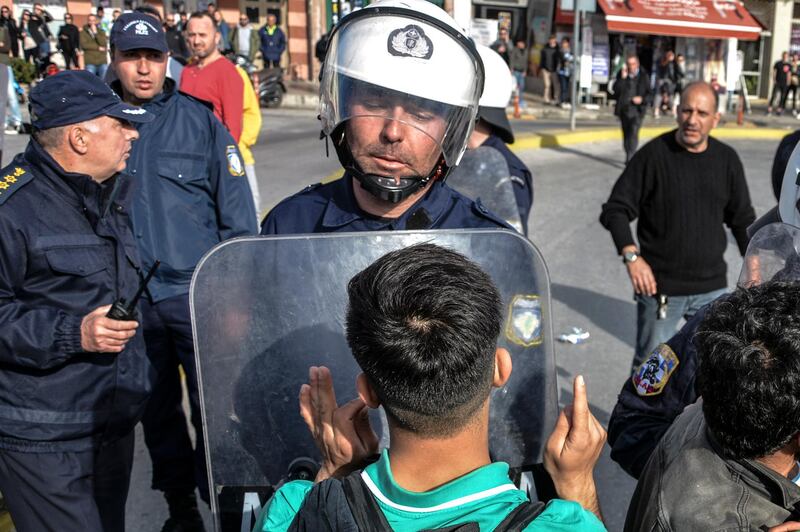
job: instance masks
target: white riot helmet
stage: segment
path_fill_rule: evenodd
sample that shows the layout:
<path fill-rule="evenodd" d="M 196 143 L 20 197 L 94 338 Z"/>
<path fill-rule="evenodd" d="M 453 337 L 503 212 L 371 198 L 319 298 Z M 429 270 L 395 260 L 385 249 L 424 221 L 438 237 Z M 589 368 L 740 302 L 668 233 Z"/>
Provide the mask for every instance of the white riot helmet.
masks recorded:
<path fill-rule="evenodd" d="M 460 161 L 473 128 L 484 79 L 483 65 L 472 41 L 443 10 L 424 0 L 379 0 L 345 17 L 332 32 L 321 78 L 320 99 L 320 116 L 323 134 L 331 137 L 343 167 L 361 182 L 362 187 L 377 197 L 393 202 L 401 201 L 423 187 L 433 178 L 444 179 L 448 171 Z M 354 118 L 368 118 L 396 121 L 423 133 L 435 142 L 441 153 L 438 161 L 427 174 L 400 178 L 398 183 L 393 176 L 367 173 L 358 167 L 345 136 L 345 123 Z"/>
<path fill-rule="evenodd" d="M 763 215 L 748 227 L 748 236 L 752 237 L 761 228 L 772 223 L 784 223 L 800 228 L 800 143 L 798 143 L 792 152 L 785 169 L 781 187 L 778 205 Z"/>
<path fill-rule="evenodd" d="M 475 44 L 484 65 L 485 73 L 485 79 L 483 92 L 479 102 L 478 118 L 483 120 L 493 127 L 498 136 L 507 144 L 512 144 L 515 138 L 506 114 L 506 110 L 514 89 L 515 81 L 508 66 L 503 59 L 497 52 L 482 44 Z"/>

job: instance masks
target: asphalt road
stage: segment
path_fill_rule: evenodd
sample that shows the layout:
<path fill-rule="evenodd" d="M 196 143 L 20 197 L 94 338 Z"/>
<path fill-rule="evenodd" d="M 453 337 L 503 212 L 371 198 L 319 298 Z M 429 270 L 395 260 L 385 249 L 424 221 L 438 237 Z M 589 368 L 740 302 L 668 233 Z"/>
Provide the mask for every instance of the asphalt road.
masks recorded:
<path fill-rule="evenodd" d="M 599 211 L 623 165 L 622 143 L 604 142 L 553 149 L 531 150 L 518 154 L 534 173 L 535 198 L 530 228 L 531 239 L 541 250 L 548 264 L 552 282 L 554 329 L 556 336 L 574 326 L 589 330 L 591 338 L 582 345 L 556 344 L 561 405 L 571 402 L 571 379 L 579 373 L 586 377 L 593 412 L 603 424 L 607 423 L 619 389 L 628 375 L 635 334 L 635 307 L 629 282 L 624 267 L 615 253 L 610 236 L 598 223 Z M 283 198 L 337 171 L 339 165 L 332 148 L 329 159 L 325 157 L 325 142 L 318 139 L 319 130 L 314 112 L 280 110 L 266 112 L 260 144 L 254 149 L 264 212 Z M 166 518 L 166 505 L 160 495 L 149 489 L 150 461 L 139 437 L 129 498 L 127 523 L 130 530 L 157 531 Z M 743 161 L 757 214 L 763 213 L 773 205 L 769 173 L 776 142 L 740 140 L 730 142 L 738 151 Z M 606 450 L 596 471 L 602 505 L 609 531 L 621 530 L 634 482 L 609 459 Z M 732 242 L 725 256 L 729 265 L 729 285 L 734 285 L 741 262 Z M 514 124 L 517 132 L 564 126 L 563 122 L 522 121 Z M 4 161 L 24 147 L 27 137 L 6 137 Z M 204 510 L 208 524 L 210 515 Z"/>

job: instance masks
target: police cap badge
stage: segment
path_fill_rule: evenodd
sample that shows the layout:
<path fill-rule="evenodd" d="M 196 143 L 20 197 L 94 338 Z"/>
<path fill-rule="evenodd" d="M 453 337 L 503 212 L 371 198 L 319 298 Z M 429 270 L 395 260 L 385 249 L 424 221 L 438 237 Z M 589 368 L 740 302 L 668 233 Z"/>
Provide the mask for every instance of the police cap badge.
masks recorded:
<path fill-rule="evenodd" d="M 411 24 L 403 28 L 392 31 L 389 36 L 388 41 L 388 50 L 390 54 L 397 56 L 406 56 L 423 59 L 430 59 L 433 52 L 433 43 L 419 26 Z"/>

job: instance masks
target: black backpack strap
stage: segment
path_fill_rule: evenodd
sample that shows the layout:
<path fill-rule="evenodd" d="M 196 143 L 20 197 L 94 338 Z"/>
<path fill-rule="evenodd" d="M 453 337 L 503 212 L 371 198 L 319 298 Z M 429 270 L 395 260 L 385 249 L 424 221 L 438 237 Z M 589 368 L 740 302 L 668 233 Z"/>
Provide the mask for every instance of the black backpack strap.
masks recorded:
<path fill-rule="evenodd" d="M 392 529 L 373 495 L 363 481 L 361 475 L 362 471 L 360 470 L 349 475 L 341 480 L 343 491 L 351 512 L 360 532 L 391 532 Z"/>
<path fill-rule="evenodd" d="M 328 479 L 314 485 L 307 495 L 297 514 L 288 528 L 288 532 L 360 532 L 350 512 L 341 482 L 336 479 Z"/>
<path fill-rule="evenodd" d="M 545 510 L 545 503 L 538 501 L 536 502 L 525 502 L 519 505 L 507 515 L 505 519 L 495 528 L 495 532 L 521 532 Z"/>

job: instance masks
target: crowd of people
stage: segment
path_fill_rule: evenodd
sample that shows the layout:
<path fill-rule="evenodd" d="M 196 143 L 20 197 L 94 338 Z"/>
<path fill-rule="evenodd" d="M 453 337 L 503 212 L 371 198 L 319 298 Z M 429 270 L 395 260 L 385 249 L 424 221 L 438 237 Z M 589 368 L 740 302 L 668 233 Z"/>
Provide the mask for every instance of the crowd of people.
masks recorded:
<path fill-rule="evenodd" d="M 239 236 L 417 230 L 489 229 L 514 232 L 509 222 L 444 180 L 469 155 L 488 148 L 502 160 L 524 228 L 533 205 L 532 173 L 507 148 L 515 139 L 504 110 L 513 89 L 522 90 L 524 46 L 510 42 L 506 28 L 491 47 L 476 45 L 446 12 L 425 0 L 379 0 L 345 17 L 327 37 L 319 88 L 322 137 L 332 145 L 345 173 L 335 182 L 312 184 L 279 203 L 261 221 L 251 147 L 260 129 L 260 110 L 247 73 L 222 55 L 228 48 L 252 61 L 259 49 L 267 66 L 278 66 L 286 42 L 273 14 L 258 32 L 244 14 L 232 29 L 215 7 L 163 21 L 158 11 L 146 6 L 106 19 L 99 9 L 80 32 L 62 26 L 61 51 L 75 68 L 45 76 L 30 90 L 31 140 L 0 174 L 0 463 L 0 488 L 18 531 L 122 531 L 134 452 L 134 428 L 140 421 L 152 463 L 152 487 L 163 493 L 170 512 L 162 531 L 204 531 L 196 494 L 207 503 L 219 493 L 209 483 L 204 437 L 190 438 L 204 433 L 189 291 L 198 262 L 215 245 Z M 637 150 L 636 140 L 651 86 L 636 57 L 628 57 L 613 89 L 625 133 L 627 163 L 600 215 L 630 276 L 637 303 L 637 339 L 633 365 L 609 424 L 612 458 L 639 481 L 628 514 L 625 530 L 800 530 L 796 505 L 800 498 L 800 355 L 798 255 L 793 238 L 781 275 L 767 275 L 757 256 L 745 257 L 745 282 L 726 294 L 726 225 L 744 256 L 754 232 L 769 221 L 800 232 L 799 186 L 785 150 L 779 148 L 782 208 L 757 222 L 737 152 L 710 135 L 720 120 L 718 91 L 708 82 L 682 83 L 680 58 L 667 54 L 657 74 L 663 112 L 676 114 L 677 127 Z M 543 469 L 552 481 L 552 498 L 539 502 L 511 482 L 507 463 L 495 461 L 489 443 L 491 390 L 506 386 L 514 370 L 510 353 L 497 342 L 509 317 L 493 278 L 474 259 L 428 242 L 389 252 L 349 280 L 343 333 L 359 369 L 352 401 L 337 405 L 330 368 L 312 366 L 297 405 L 322 458 L 312 478 L 284 482 L 259 514 L 254 530 L 605 530 L 594 475 L 607 433 L 589 409 L 587 384 L 581 375 L 572 382 L 572 403 L 562 410 L 543 446 Z M 569 40 L 550 38 L 541 62 L 552 98 L 563 102 L 573 63 Z M 30 27 L 43 34 L 47 16 L 42 8 L 23 16 L 17 52 L 44 59 Z M 382 406 L 387 418 L 390 444 L 381 452 L 367 412 Z M 120 313 L 147 273 L 149 284 L 135 307 Z M 181 367 L 185 376 L 189 419 L 184 409 Z"/>

